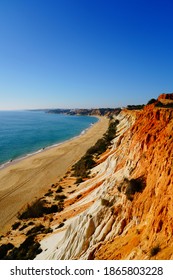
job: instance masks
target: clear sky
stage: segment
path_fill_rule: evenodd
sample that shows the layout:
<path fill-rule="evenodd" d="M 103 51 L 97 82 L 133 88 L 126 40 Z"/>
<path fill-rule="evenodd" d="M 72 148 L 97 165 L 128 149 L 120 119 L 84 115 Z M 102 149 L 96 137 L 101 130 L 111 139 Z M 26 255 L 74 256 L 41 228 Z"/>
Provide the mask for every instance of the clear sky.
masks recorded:
<path fill-rule="evenodd" d="M 164 92 L 173 92 L 173 0 L 168 0 L 57 0 L 0 0 L 0 110 L 13 109 L 44 108 L 84 108 L 125 106 L 129 104 L 142 104 Z"/>

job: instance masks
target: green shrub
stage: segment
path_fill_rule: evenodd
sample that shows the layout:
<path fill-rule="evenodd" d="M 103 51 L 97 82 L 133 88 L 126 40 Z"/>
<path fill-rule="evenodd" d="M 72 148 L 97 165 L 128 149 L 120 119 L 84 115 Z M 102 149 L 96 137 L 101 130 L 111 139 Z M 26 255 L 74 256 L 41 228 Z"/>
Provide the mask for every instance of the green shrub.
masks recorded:
<path fill-rule="evenodd" d="M 84 178 L 88 176 L 88 170 L 91 169 L 95 164 L 95 160 L 94 162 L 93 157 L 94 156 L 87 154 L 81 158 L 74 166 L 74 176 Z"/>
<path fill-rule="evenodd" d="M 47 196 L 52 196 L 53 192 L 54 191 L 50 190 L 44 195 Z"/>
<path fill-rule="evenodd" d="M 163 102 L 158 101 L 155 105 L 155 107 L 163 107 L 165 106 L 161 103 Z"/>
<path fill-rule="evenodd" d="M 27 209 L 21 214 L 20 214 L 18 218 L 20 219 L 35 218 L 42 217 L 45 209 L 44 206 L 44 201 L 39 199 L 40 200 L 36 200 L 33 204 L 27 206 Z"/>
<path fill-rule="evenodd" d="M 14 248 L 14 245 L 11 243 L 7 243 L 9 244 L 2 244 L 0 247 L 0 258 L 1 260 L 4 259 L 4 258 L 7 254 L 8 251 Z"/>
<path fill-rule="evenodd" d="M 143 177 L 140 177 L 136 179 L 132 179 L 130 180 L 126 179 L 127 181 L 127 186 L 126 191 L 125 193 L 128 199 L 131 200 L 133 199 L 133 195 L 137 192 L 142 192 L 145 187 L 145 181 Z"/>
<path fill-rule="evenodd" d="M 46 228 L 43 233 L 46 234 L 54 232 L 53 231 L 53 229 L 51 228 Z"/>
<path fill-rule="evenodd" d="M 152 257 L 156 255 L 156 253 L 157 255 L 160 250 L 161 250 L 159 245 L 156 246 L 152 248 L 151 247 L 150 253 L 150 257 Z"/>
<path fill-rule="evenodd" d="M 63 201 L 63 200 L 67 198 L 67 196 L 63 194 L 61 195 L 57 195 L 55 196 L 55 200 Z"/>
<path fill-rule="evenodd" d="M 63 191 L 63 187 L 61 186 L 60 185 L 56 191 L 56 193 L 61 193 Z"/>
<path fill-rule="evenodd" d="M 19 228 L 19 231 L 23 231 L 24 229 L 28 227 L 28 226 L 29 225 L 25 224 Z"/>
<path fill-rule="evenodd" d="M 34 225 L 34 222 L 30 221 L 28 224 L 28 226 Z"/>
<path fill-rule="evenodd" d="M 168 108 L 173 108 L 173 101 L 172 103 L 164 104 L 159 101 L 158 101 L 155 106 L 155 107 Z"/>
<path fill-rule="evenodd" d="M 78 199 L 82 197 L 82 194 L 79 194 L 79 196 L 78 194 L 76 198 Z"/>
<path fill-rule="evenodd" d="M 39 242 L 35 241 L 35 237 L 32 235 L 31 235 L 26 238 L 26 240 L 18 247 L 19 248 L 15 247 L 2 258 L 5 260 L 31 260 L 35 258 L 37 254 L 41 253 L 42 249 L 41 250 Z"/>
<path fill-rule="evenodd" d="M 64 224 L 63 222 L 59 224 L 56 228 L 57 229 L 61 228 L 65 225 Z"/>
<path fill-rule="evenodd" d="M 59 205 L 53 205 L 50 207 L 45 206 L 45 201 L 41 200 L 37 200 L 32 204 L 27 206 L 27 208 L 23 213 L 18 215 L 19 220 L 20 219 L 37 218 L 41 217 L 45 214 L 49 214 L 59 212 L 63 210 L 63 205 L 60 203 L 57 204 Z"/>
<path fill-rule="evenodd" d="M 44 208 L 44 212 L 45 214 L 49 214 L 53 213 L 60 212 L 59 210 L 59 206 L 57 205 L 53 205 L 50 207 L 46 207 Z"/>
<path fill-rule="evenodd" d="M 140 110 L 144 108 L 145 104 L 141 104 L 143 105 L 128 105 L 127 108 L 129 110 Z"/>
<path fill-rule="evenodd" d="M 77 178 L 75 183 L 78 184 L 82 183 L 83 181 L 84 180 L 80 177 Z"/>
<path fill-rule="evenodd" d="M 26 235 L 35 235 L 41 233 L 45 230 L 45 227 L 41 224 L 39 225 L 34 227 L 27 232 Z"/>
<path fill-rule="evenodd" d="M 88 149 L 85 155 L 74 165 L 73 165 L 72 169 L 74 173 L 72 174 L 75 176 L 80 178 L 78 179 L 77 179 L 76 183 L 81 183 L 83 178 L 89 177 L 88 176 L 89 170 L 95 166 L 95 162 L 93 158 L 94 155 L 98 156 L 99 155 L 106 151 L 110 144 L 111 144 L 111 140 L 114 139 L 114 138 L 116 134 L 116 128 L 119 122 L 120 121 L 116 120 L 114 121 L 110 121 L 110 123 L 107 131 L 103 136 L 103 137 L 96 142 L 95 145 L 94 145 Z"/>
<path fill-rule="evenodd" d="M 147 104 L 148 105 L 152 104 L 156 102 L 156 99 L 153 98 L 149 100 Z"/>
<path fill-rule="evenodd" d="M 118 126 L 119 122 L 118 120 L 113 121 L 115 122 L 110 122 L 108 129 L 105 135 L 105 140 L 109 143 L 107 144 L 111 144 L 109 142 L 113 139 L 114 139 L 116 132 L 117 124 Z"/>
<path fill-rule="evenodd" d="M 34 236 L 42 233 L 44 234 L 51 233 L 53 230 L 50 228 L 45 228 L 45 225 L 44 227 L 41 223 L 40 225 L 34 227 L 29 230 L 26 234 L 27 236 L 32 235 Z"/>
<path fill-rule="evenodd" d="M 12 229 L 14 230 L 18 228 L 20 226 L 21 222 L 17 222 L 12 225 Z"/>
<path fill-rule="evenodd" d="M 107 144 L 106 146 L 106 142 L 104 138 L 100 139 L 99 139 L 94 146 L 91 147 L 87 152 L 87 154 L 96 154 L 98 155 L 102 153 L 106 150 Z"/>

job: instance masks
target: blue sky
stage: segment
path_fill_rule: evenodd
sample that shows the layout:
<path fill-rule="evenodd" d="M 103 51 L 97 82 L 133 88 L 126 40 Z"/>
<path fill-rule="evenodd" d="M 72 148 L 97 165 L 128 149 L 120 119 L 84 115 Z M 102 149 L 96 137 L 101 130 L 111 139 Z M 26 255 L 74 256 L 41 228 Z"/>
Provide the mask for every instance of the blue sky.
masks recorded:
<path fill-rule="evenodd" d="M 73 108 L 114 107 L 145 103 L 152 97 L 156 98 L 162 92 L 173 92 L 173 2 L 169 0 L 160 1 L 144 0 L 43 0 L 0 0 L 0 110 L 13 109 L 44 108 Z"/>

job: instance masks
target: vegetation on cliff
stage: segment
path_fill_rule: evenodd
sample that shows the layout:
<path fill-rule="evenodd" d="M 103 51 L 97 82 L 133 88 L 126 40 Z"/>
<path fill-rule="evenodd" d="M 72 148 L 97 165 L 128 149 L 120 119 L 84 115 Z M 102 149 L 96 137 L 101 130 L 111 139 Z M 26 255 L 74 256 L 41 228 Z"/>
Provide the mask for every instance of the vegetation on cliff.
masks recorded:
<path fill-rule="evenodd" d="M 144 108 L 145 104 L 141 104 L 143 105 L 127 105 L 127 109 L 130 110 L 140 110 Z"/>
<path fill-rule="evenodd" d="M 114 140 L 116 133 L 116 129 L 119 122 L 117 121 L 119 120 L 111 120 L 107 131 L 102 138 L 97 141 L 95 145 L 88 149 L 85 155 L 73 166 L 74 176 L 78 177 L 77 178 L 77 183 L 80 183 L 82 180 L 83 179 L 88 177 L 89 173 L 91 168 L 95 166 L 96 162 L 95 162 L 94 158 L 98 156 L 107 150 L 107 149 L 110 145 L 113 138 Z"/>
<path fill-rule="evenodd" d="M 28 205 L 25 211 L 20 214 L 20 212 L 18 216 L 19 219 L 23 219 L 36 218 L 43 217 L 43 215 L 48 214 L 54 213 L 62 211 L 64 207 L 63 208 L 63 203 L 65 196 L 62 196 L 58 195 L 58 198 L 56 195 L 55 199 L 60 201 L 59 202 L 59 203 L 55 205 L 50 206 L 45 206 L 45 201 L 40 199 L 37 200 L 30 205 Z"/>

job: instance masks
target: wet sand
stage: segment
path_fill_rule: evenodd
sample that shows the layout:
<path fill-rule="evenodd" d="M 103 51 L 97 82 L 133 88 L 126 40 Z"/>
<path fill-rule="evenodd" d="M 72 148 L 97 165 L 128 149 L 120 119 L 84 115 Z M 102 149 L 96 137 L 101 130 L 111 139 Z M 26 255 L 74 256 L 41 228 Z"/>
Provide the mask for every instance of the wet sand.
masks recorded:
<path fill-rule="evenodd" d="M 1 170 L 0 171 L 0 233 L 3 234 L 8 230 L 15 220 L 18 212 L 22 210 L 25 206 L 36 198 L 40 197 L 50 188 L 52 184 L 57 182 L 60 178 L 64 176 L 68 169 L 78 160 L 84 155 L 88 148 L 92 146 L 100 138 L 101 138 L 108 128 L 108 119 L 102 116 L 99 121 L 90 128 L 86 133 L 59 145 L 59 146 L 51 148 L 12 164 Z"/>

